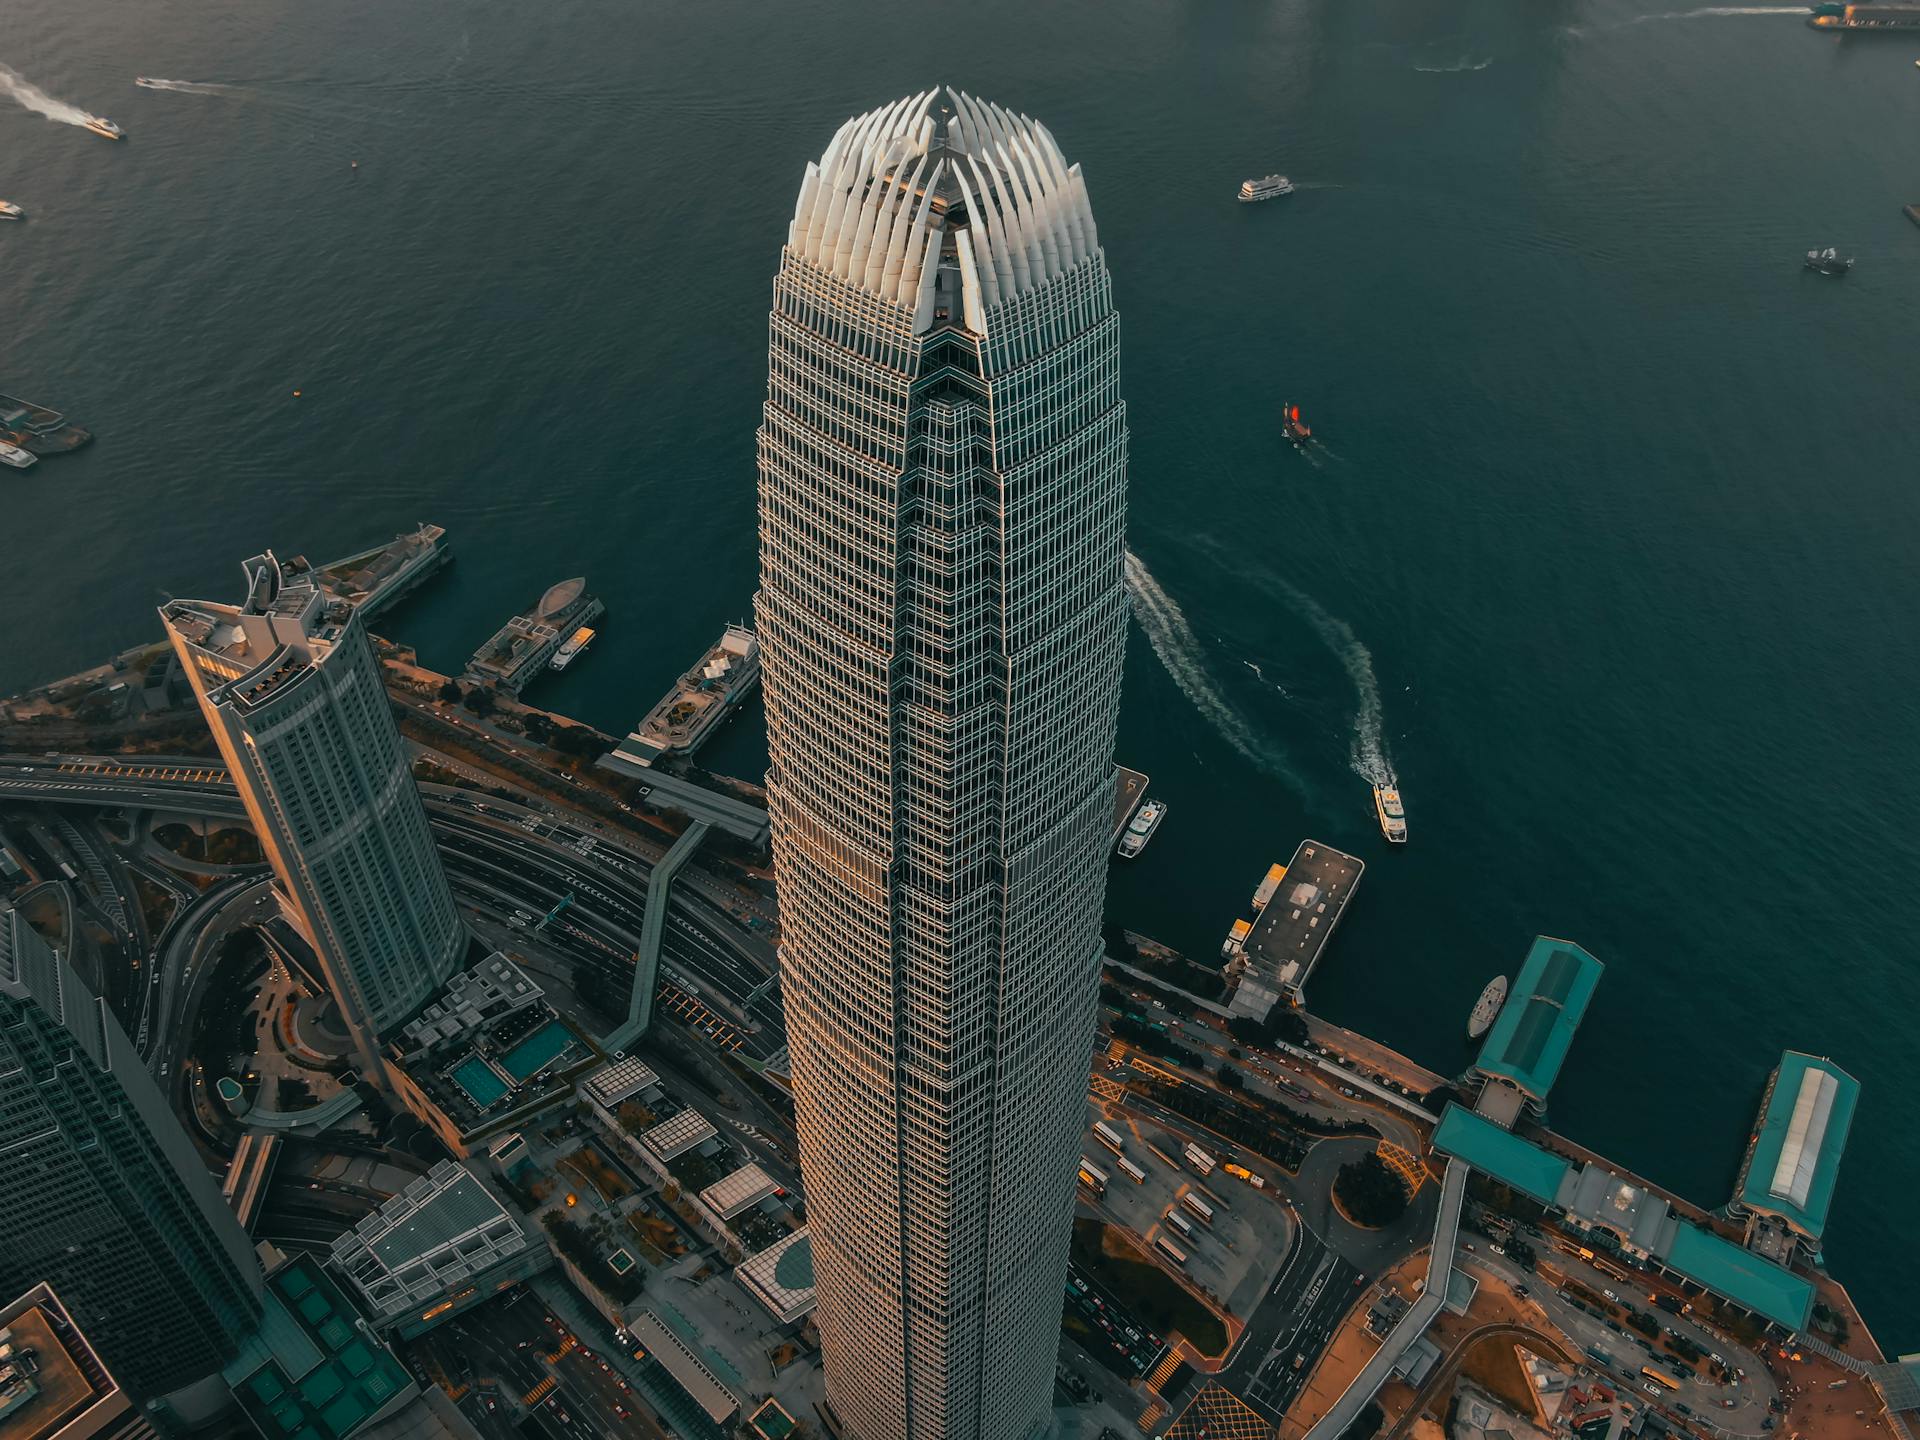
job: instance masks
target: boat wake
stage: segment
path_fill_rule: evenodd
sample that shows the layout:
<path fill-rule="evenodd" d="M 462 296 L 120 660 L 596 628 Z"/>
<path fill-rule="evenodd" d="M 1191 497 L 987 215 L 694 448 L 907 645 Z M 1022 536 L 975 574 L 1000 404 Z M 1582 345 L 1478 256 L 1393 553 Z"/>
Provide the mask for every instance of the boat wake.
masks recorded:
<path fill-rule="evenodd" d="M 1133 614 L 1160 662 L 1192 704 L 1244 758 L 1298 788 L 1300 780 L 1271 748 L 1265 745 L 1208 674 L 1203 649 L 1183 611 L 1135 554 L 1128 550 L 1124 564 L 1125 581 L 1134 599 Z"/>
<path fill-rule="evenodd" d="M 238 87 L 215 83 L 141 77 L 136 79 L 135 84 L 144 88 L 182 93 L 208 95 L 221 95 L 238 93 Z"/>
<path fill-rule="evenodd" d="M 1714 5 L 1679 11 L 1647 13 L 1597 24 L 1564 26 L 1565 33 L 1575 36 L 1584 36 L 1592 30 L 1616 30 L 1654 22 L 1680 21 L 1704 18 L 1779 16 L 1797 16 L 1804 18 L 1807 12 L 1803 7 L 1783 5 Z"/>
<path fill-rule="evenodd" d="M 1476 62 L 1470 55 L 1453 64 L 1432 66 L 1418 65 L 1413 67 L 1417 73 L 1438 74 L 1470 73 L 1486 70 L 1494 61 L 1494 57 L 1490 56 Z"/>
<path fill-rule="evenodd" d="M 90 117 L 84 110 L 50 96 L 4 63 L 0 61 L 0 90 L 25 108 L 57 122 L 82 127 L 87 125 Z"/>
<path fill-rule="evenodd" d="M 1385 747 L 1382 698 L 1370 651 L 1346 622 L 1333 615 L 1310 596 L 1288 582 L 1269 576 L 1248 578 L 1285 600 L 1302 616 L 1343 667 L 1356 694 L 1350 761 L 1353 770 L 1372 785 L 1396 784 L 1392 764 Z"/>

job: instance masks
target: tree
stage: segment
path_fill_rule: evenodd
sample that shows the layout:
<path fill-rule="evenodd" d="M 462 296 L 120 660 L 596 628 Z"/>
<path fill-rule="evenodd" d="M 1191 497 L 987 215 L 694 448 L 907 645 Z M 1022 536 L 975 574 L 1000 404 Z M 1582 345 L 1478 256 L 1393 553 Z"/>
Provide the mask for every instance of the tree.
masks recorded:
<path fill-rule="evenodd" d="M 1309 1038 L 1308 1026 L 1303 1017 L 1292 1009 L 1276 1006 L 1268 1013 L 1267 1022 L 1269 1041 L 1278 1040 L 1297 1046 L 1304 1046 Z"/>
<path fill-rule="evenodd" d="M 458 703 L 463 698 L 463 691 L 456 680 L 448 679 L 438 688 L 437 696 L 440 701 L 450 704 Z"/>
<path fill-rule="evenodd" d="M 1252 1047 L 1263 1047 L 1268 1044 L 1268 1034 L 1266 1024 L 1249 1016 L 1242 1015 L 1231 1017 L 1228 1022 L 1229 1033 L 1244 1045 Z"/>
<path fill-rule="evenodd" d="M 1335 1197 L 1348 1218 L 1361 1227 L 1377 1229 L 1392 1223 L 1406 1212 L 1410 1199 L 1406 1184 L 1376 1153 L 1370 1153 L 1342 1167 L 1337 1173 L 1333 1188 Z"/>
<path fill-rule="evenodd" d="M 466 695 L 464 701 L 465 707 L 476 716 L 484 716 L 493 712 L 497 705 L 493 692 L 484 686 L 475 685 Z"/>
<path fill-rule="evenodd" d="M 1244 1076 L 1230 1064 L 1223 1061 L 1219 1067 L 1217 1078 L 1221 1087 L 1226 1090 L 1237 1091 L 1244 1089 Z"/>

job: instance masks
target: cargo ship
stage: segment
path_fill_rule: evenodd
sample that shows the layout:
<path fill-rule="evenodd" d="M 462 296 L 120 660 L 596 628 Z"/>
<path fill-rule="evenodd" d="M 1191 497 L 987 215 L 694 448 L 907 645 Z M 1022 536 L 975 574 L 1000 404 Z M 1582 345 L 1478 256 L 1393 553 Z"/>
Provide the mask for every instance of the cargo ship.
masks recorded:
<path fill-rule="evenodd" d="M 91 433 L 70 423 L 63 415 L 49 408 L 10 395 L 0 394 L 0 440 L 42 456 L 74 450 L 92 440 Z"/>
<path fill-rule="evenodd" d="M 554 671 L 564 671 L 578 655 L 583 652 L 595 637 L 597 632 L 591 627 L 582 625 L 572 635 L 560 645 L 550 662 L 550 668 Z"/>
<path fill-rule="evenodd" d="M 1485 1035 L 1502 1009 L 1508 993 L 1509 983 L 1506 976 L 1502 975 L 1494 978 L 1485 988 L 1473 1008 L 1468 1023 L 1468 1038 L 1476 1040 Z"/>
<path fill-rule="evenodd" d="M 1134 814 L 1118 846 L 1118 853 L 1121 858 L 1134 859 L 1140 854 L 1164 817 L 1168 807 L 1164 802 L 1148 799 Z"/>

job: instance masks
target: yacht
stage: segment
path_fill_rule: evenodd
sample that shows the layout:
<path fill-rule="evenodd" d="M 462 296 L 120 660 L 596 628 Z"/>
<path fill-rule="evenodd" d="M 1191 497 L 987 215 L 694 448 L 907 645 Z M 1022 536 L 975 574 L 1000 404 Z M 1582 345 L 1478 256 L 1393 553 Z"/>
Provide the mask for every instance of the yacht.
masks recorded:
<path fill-rule="evenodd" d="M 1404 809 L 1397 788 L 1383 784 L 1377 784 L 1372 787 L 1378 820 L 1383 834 L 1388 841 L 1395 844 L 1406 844 L 1407 832 Z"/>
<path fill-rule="evenodd" d="M 0 442 L 0 463 L 18 469 L 26 469 L 37 462 L 38 457 L 28 450 L 6 442 Z"/>
<path fill-rule="evenodd" d="M 125 138 L 125 132 L 119 125 L 105 118 L 87 113 L 83 122 L 84 127 L 96 134 L 111 140 L 120 140 Z"/>
<path fill-rule="evenodd" d="M 1806 267 L 1829 275 L 1845 274 L 1854 264 L 1854 258 L 1840 256 L 1834 247 L 1828 247 L 1823 250 L 1809 250 L 1806 257 Z"/>
<path fill-rule="evenodd" d="M 1508 993 L 1509 983 L 1507 977 L 1501 975 L 1494 978 L 1485 988 L 1474 1006 L 1469 1018 L 1468 1039 L 1479 1039 L 1489 1030 L 1504 1004 Z"/>
<path fill-rule="evenodd" d="M 1164 802 L 1150 799 L 1143 803 L 1135 813 L 1119 843 L 1118 853 L 1121 858 L 1135 858 L 1140 854 L 1163 818 L 1168 808 Z"/>
<path fill-rule="evenodd" d="M 1292 193 L 1295 187 L 1286 176 L 1277 174 L 1255 179 L 1248 179 L 1243 182 L 1238 194 L 1239 201 L 1248 203 L 1272 199 Z"/>
<path fill-rule="evenodd" d="M 12 202 L 0 200 L 0 219 L 21 219 L 25 217 L 25 212 L 20 206 Z"/>

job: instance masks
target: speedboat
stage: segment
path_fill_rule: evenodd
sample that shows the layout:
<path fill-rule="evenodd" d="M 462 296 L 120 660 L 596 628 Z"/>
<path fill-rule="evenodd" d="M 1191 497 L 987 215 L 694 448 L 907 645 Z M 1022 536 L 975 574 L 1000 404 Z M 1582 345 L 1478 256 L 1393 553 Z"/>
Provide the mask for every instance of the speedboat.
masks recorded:
<path fill-rule="evenodd" d="M 0 463 L 15 468 L 24 470 L 37 462 L 38 457 L 25 449 L 7 442 L 0 442 Z"/>
<path fill-rule="evenodd" d="M 1295 188 L 1286 176 L 1277 174 L 1255 179 L 1248 179 L 1242 182 L 1237 198 L 1242 202 L 1249 203 L 1271 199 L 1291 193 Z"/>
<path fill-rule="evenodd" d="M 1388 841 L 1395 844 L 1405 844 L 1407 839 L 1407 829 L 1404 810 L 1399 793 L 1392 785 L 1374 784 L 1373 792 L 1377 816 L 1383 834 Z"/>
<path fill-rule="evenodd" d="M 125 139 L 125 132 L 120 126 L 110 120 L 87 113 L 83 122 L 85 128 L 100 136 L 113 140 Z"/>
<path fill-rule="evenodd" d="M 1298 405 L 1283 405 L 1283 434 L 1296 445 L 1302 445 L 1313 437 L 1311 428 L 1301 420 Z"/>
<path fill-rule="evenodd" d="M 25 217 L 25 212 L 20 206 L 12 202 L 0 200 L 0 219 L 21 219 Z"/>
<path fill-rule="evenodd" d="M 137 76 L 135 82 L 136 86 L 147 88 L 158 88 L 158 82 L 151 77 Z"/>

